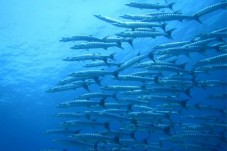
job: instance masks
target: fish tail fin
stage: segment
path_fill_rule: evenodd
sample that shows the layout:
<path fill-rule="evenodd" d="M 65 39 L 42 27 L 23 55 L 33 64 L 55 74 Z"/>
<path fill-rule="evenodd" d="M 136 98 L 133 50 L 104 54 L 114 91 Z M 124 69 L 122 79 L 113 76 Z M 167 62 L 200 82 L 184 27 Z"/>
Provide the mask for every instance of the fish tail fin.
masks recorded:
<path fill-rule="evenodd" d="M 110 131 L 110 123 L 109 122 L 105 122 L 104 125 L 105 128 L 109 131 Z"/>
<path fill-rule="evenodd" d="M 117 144 L 121 145 L 119 136 L 115 136 L 114 138 L 114 142 Z"/>
<path fill-rule="evenodd" d="M 100 106 L 105 107 L 105 100 L 107 99 L 101 99 L 99 103 Z"/>
<path fill-rule="evenodd" d="M 94 147 L 94 151 L 98 151 L 98 148 L 99 140 L 95 142 Z"/>
<path fill-rule="evenodd" d="M 193 16 L 195 20 L 201 24 L 202 24 L 202 21 L 200 20 L 200 16 L 199 16 L 196 14 L 193 15 Z"/>
<path fill-rule="evenodd" d="M 227 139 L 225 135 L 225 133 L 221 132 L 220 134 L 220 138 L 219 139 L 224 142 L 227 143 Z"/>
<path fill-rule="evenodd" d="M 89 92 L 90 92 L 89 88 L 87 83 L 84 83 L 82 86 L 83 88 Z"/>
<path fill-rule="evenodd" d="M 117 70 L 113 72 L 113 76 L 117 79 L 119 78 L 119 71 Z"/>
<path fill-rule="evenodd" d="M 136 140 L 136 134 L 135 136 L 136 130 L 134 130 L 130 133 L 130 137 L 134 140 Z"/>
<path fill-rule="evenodd" d="M 154 52 L 150 52 L 149 54 L 149 58 L 155 63 L 156 63 L 154 56 Z"/>
<path fill-rule="evenodd" d="M 117 93 L 114 93 L 112 96 L 112 98 L 117 99 Z"/>
<path fill-rule="evenodd" d="M 180 64 L 179 67 L 183 69 L 185 69 L 185 66 L 189 63 L 185 62 L 187 63 Z"/>
<path fill-rule="evenodd" d="M 145 138 L 141 141 L 145 144 L 149 144 L 149 136 Z"/>
<path fill-rule="evenodd" d="M 196 103 L 195 105 L 194 103 L 194 107 L 198 110 L 202 109 L 201 108 L 199 104 L 200 103 Z"/>
<path fill-rule="evenodd" d="M 182 107 L 186 109 L 187 109 L 187 102 L 190 100 L 188 99 L 184 100 L 183 100 L 180 102 L 181 106 Z"/>
<path fill-rule="evenodd" d="M 94 81 L 96 82 L 96 85 L 97 83 L 100 87 L 101 83 L 99 77 L 97 76 L 98 77 L 94 77 Z"/>
<path fill-rule="evenodd" d="M 156 75 L 154 78 L 154 83 L 156 84 L 160 84 L 159 77 L 159 75 Z"/>
<path fill-rule="evenodd" d="M 122 47 L 122 43 L 117 43 L 117 47 L 121 49 L 125 49 Z"/>
<path fill-rule="evenodd" d="M 176 11 L 173 11 L 174 14 L 182 14 L 182 11 L 180 10 Z"/>
<path fill-rule="evenodd" d="M 107 58 L 104 58 L 102 59 L 105 63 L 106 64 L 108 65 Z"/>
<path fill-rule="evenodd" d="M 102 37 L 101 41 L 106 41 L 109 36 L 107 36 L 103 38 Z"/>
<path fill-rule="evenodd" d="M 130 39 L 128 42 L 132 48 L 134 48 L 133 41 L 133 39 Z"/>
<path fill-rule="evenodd" d="M 170 130 L 171 130 L 171 126 L 168 126 L 164 128 L 164 132 L 165 134 L 170 136 L 171 135 Z"/>
<path fill-rule="evenodd" d="M 161 23 L 161 27 L 165 32 L 166 30 L 167 23 L 163 23 L 162 25 Z"/>
<path fill-rule="evenodd" d="M 175 3 L 172 3 L 168 4 L 168 5 L 171 10 L 173 10 L 173 5 L 175 5 Z"/>
<path fill-rule="evenodd" d="M 132 109 L 133 105 L 131 104 L 130 103 L 127 107 L 127 112 L 132 112 Z"/>
<path fill-rule="evenodd" d="M 110 59 L 115 60 L 115 54 L 117 53 L 114 53 L 110 54 Z"/>
<path fill-rule="evenodd" d="M 192 98 L 191 93 L 191 87 L 190 87 L 186 89 L 185 88 L 185 93 L 188 97 Z"/>
<path fill-rule="evenodd" d="M 170 39 L 174 39 L 172 37 L 172 32 L 177 28 L 172 28 L 174 29 L 171 29 L 167 31 L 166 32 L 166 37 Z"/>

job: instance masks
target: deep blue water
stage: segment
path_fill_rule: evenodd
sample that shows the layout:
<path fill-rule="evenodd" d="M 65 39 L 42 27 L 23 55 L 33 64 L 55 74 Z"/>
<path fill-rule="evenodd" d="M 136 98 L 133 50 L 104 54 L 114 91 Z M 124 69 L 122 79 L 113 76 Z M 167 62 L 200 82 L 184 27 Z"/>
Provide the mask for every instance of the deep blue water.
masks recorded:
<path fill-rule="evenodd" d="M 44 92 L 49 88 L 54 86 L 57 82 L 66 77 L 69 73 L 81 70 L 84 62 L 71 63 L 62 61 L 63 58 L 76 55 L 87 50 L 69 50 L 73 43 L 60 43 L 59 40 L 64 37 L 82 34 L 89 34 L 100 38 L 117 33 L 124 29 L 116 27 L 97 19 L 92 15 L 96 14 L 100 14 L 120 19 L 118 16 L 125 14 L 141 14 L 149 12 L 149 10 L 141 10 L 127 7 L 123 4 L 131 2 L 130 0 L 111 0 L 107 1 L 101 0 L 50 0 L 46 1 L 42 0 L 36 1 L 32 0 L 28 1 L 24 0 L 21 1 L 13 0 L 2 1 L 0 3 L 0 65 L 0 151 L 36 151 L 48 148 L 55 148 L 64 149 L 66 146 L 51 142 L 58 136 L 48 136 L 43 134 L 44 131 L 56 128 L 61 119 L 53 118 L 51 115 L 60 111 L 55 106 L 60 102 L 72 100 L 77 95 L 86 92 L 82 88 L 75 91 L 71 91 L 51 94 Z M 100 52 L 104 54 L 109 54 L 112 52 L 117 52 L 116 58 L 119 62 L 123 62 L 134 56 L 139 52 L 142 54 L 151 51 L 152 46 L 168 42 L 190 40 L 197 34 L 204 32 L 209 32 L 216 29 L 226 27 L 226 11 L 220 10 L 201 17 L 203 24 L 199 24 L 197 21 L 172 22 L 168 25 L 168 29 L 177 28 L 173 34 L 174 40 L 169 40 L 161 37 L 156 39 L 136 39 L 134 43 L 134 49 L 127 44 L 122 44 L 125 50 L 121 50 L 117 48 L 111 48 L 107 51 L 100 49 L 90 51 L 92 52 Z M 185 14 L 191 14 L 205 7 L 221 1 L 217 0 L 208 0 L 204 1 L 192 0 L 173 0 L 177 3 L 174 7 L 175 10 L 180 10 Z M 196 89 L 192 89 L 192 95 L 196 97 L 193 101 L 202 100 L 207 93 L 215 94 L 217 92 L 226 91 L 222 88 L 208 90 Z M 179 62 L 198 60 L 207 57 L 199 54 L 192 54 L 190 58 L 184 57 L 178 59 Z M 212 75 L 215 79 L 226 80 L 226 72 L 214 72 Z M 210 103 L 215 107 L 226 106 L 226 104 Z M 103 83 L 111 84 L 108 79 L 104 79 Z M 132 0 L 135 2 L 141 2 L 141 0 Z M 143 2 L 153 2 L 148 0 L 143 0 Z M 90 90 L 96 90 L 95 85 Z M 155 2 L 164 2 L 161 0 L 156 0 Z M 216 53 L 210 52 L 210 56 Z M 209 78 L 205 74 L 203 78 Z"/>

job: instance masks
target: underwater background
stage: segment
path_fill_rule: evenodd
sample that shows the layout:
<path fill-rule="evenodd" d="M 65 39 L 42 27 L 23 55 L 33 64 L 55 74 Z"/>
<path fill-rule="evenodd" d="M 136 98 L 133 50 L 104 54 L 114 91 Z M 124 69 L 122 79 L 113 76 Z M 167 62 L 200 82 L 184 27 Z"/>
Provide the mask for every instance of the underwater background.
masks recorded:
<path fill-rule="evenodd" d="M 0 151 L 36 151 L 53 148 L 60 149 L 75 150 L 73 146 L 61 144 L 51 141 L 63 137 L 58 135 L 54 136 L 45 135 L 44 132 L 49 129 L 57 128 L 62 119 L 50 116 L 60 111 L 56 106 L 62 102 L 72 100 L 78 95 L 87 92 L 82 87 L 74 91 L 67 91 L 51 94 L 45 91 L 51 87 L 55 86 L 57 82 L 63 79 L 70 73 L 84 69 L 84 62 L 65 62 L 61 60 L 67 57 L 90 52 L 86 50 L 71 50 L 72 43 L 62 43 L 58 41 L 63 37 L 78 35 L 90 35 L 101 38 L 121 32 L 124 29 L 116 27 L 97 19 L 92 15 L 99 14 L 122 20 L 119 16 L 125 14 L 140 14 L 152 12 L 149 10 L 142 10 L 128 7 L 123 4 L 132 2 L 132 0 L 111 0 L 106 1 L 102 0 L 50 0 L 46 1 L 42 0 L 36 1 L 32 0 L 28 1 L 24 0 L 19 1 L 15 0 L 1 1 L 0 2 L 0 59 Z M 227 26 L 226 11 L 219 10 L 201 17 L 202 25 L 194 20 L 181 22 L 177 21 L 168 23 L 167 29 L 176 28 L 172 35 L 173 40 L 163 37 L 159 37 L 155 39 L 138 39 L 134 40 L 134 48 L 127 44 L 122 44 L 123 50 L 118 48 L 100 49 L 90 51 L 96 53 L 108 54 L 116 52 L 115 59 L 121 63 L 137 55 L 138 53 L 143 54 L 151 51 L 153 46 L 169 42 L 190 40 L 194 38 L 196 34 L 209 32 Z M 171 0 L 176 3 L 173 8 L 180 11 L 185 14 L 192 14 L 201 9 L 222 1 L 214 0 L 199 1 L 197 0 Z M 226 101 L 208 102 L 201 100 L 208 94 L 215 94 L 219 92 L 226 92 L 226 87 L 218 87 L 220 88 L 204 89 L 196 88 L 192 90 L 193 102 L 201 101 L 206 105 L 211 105 L 218 108 L 226 107 Z M 187 62 L 190 67 L 193 61 L 203 59 L 208 57 L 194 52 L 190 57 L 182 56 L 176 62 Z M 213 79 L 226 80 L 226 72 L 218 72 L 212 72 Z M 163 0 L 133 0 L 135 2 L 163 3 Z M 104 77 L 103 85 L 111 85 L 110 81 Z M 209 79 L 209 75 L 204 75 L 199 78 L 203 80 Z M 97 86 L 91 86 L 89 90 L 94 91 Z M 210 52 L 207 56 L 214 56 L 215 52 Z M 220 147 L 223 151 L 225 147 Z"/>

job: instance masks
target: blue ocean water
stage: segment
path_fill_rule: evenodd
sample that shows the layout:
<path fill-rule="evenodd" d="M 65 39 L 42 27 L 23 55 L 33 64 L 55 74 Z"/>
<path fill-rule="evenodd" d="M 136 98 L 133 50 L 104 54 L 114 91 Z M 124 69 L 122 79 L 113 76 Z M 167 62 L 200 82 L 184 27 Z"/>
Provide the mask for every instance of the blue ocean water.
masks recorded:
<path fill-rule="evenodd" d="M 127 7 L 123 4 L 132 2 L 132 0 L 111 0 L 107 1 L 101 0 L 50 0 L 46 1 L 42 0 L 36 1 L 32 0 L 28 1 L 24 0 L 21 1 L 13 0 L 1 1 L 0 2 L 0 20 L 0 66 L 0 151 L 36 151 L 49 148 L 67 149 L 69 150 L 74 148 L 52 142 L 51 140 L 61 138 L 61 136 L 48 136 L 42 133 L 49 129 L 57 128 L 57 126 L 62 120 L 50 116 L 61 111 L 55 107 L 61 102 L 72 100 L 76 96 L 85 92 L 83 88 L 72 91 L 51 94 L 44 92 L 49 88 L 55 86 L 57 82 L 65 78 L 69 73 L 83 69 L 84 62 L 64 62 L 62 59 L 69 56 L 74 56 L 83 53 L 88 50 L 71 50 L 72 43 L 60 43 L 59 40 L 63 37 L 84 34 L 91 35 L 101 38 L 121 32 L 122 28 L 115 27 L 98 19 L 92 15 L 99 14 L 119 19 L 119 16 L 125 14 L 138 14 L 149 13 L 149 10 L 143 10 Z M 124 50 L 116 48 L 111 48 L 107 50 L 102 49 L 92 50 L 91 52 L 96 53 L 109 54 L 112 52 L 117 52 L 116 59 L 121 63 L 135 56 L 140 52 L 142 54 L 151 51 L 153 46 L 169 42 L 190 40 L 197 34 L 212 31 L 227 26 L 226 11 L 220 10 L 201 17 L 202 24 L 195 21 L 172 22 L 168 25 L 168 29 L 177 28 L 173 33 L 173 41 L 162 37 L 154 39 L 136 39 L 134 42 L 134 48 L 127 44 L 123 44 Z M 198 0 L 174 0 L 175 4 L 174 10 L 180 10 L 185 14 L 192 14 L 201 9 L 221 1 L 217 0 L 196 1 Z M 206 90 L 193 88 L 192 93 L 194 102 L 202 101 L 204 105 L 209 104 L 215 107 L 220 108 L 227 105 L 222 102 L 206 102 L 202 99 L 209 93 L 214 95 L 218 92 L 225 92 L 226 88 L 221 87 Z M 204 59 L 208 57 L 200 54 L 194 53 L 188 57 L 178 58 L 178 62 L 189 62 L 188 67 L 196 60 Z M 226 80 L 226 72 L 214 72 L 211 77 L 221 80 Z M 111 81 L 104 79 L 102 85 L 111 85 Z M 207 56 L 213 56 L 216 52 L 209 52 Z M 204 75 L 202 79 L 208 79 L 210 76 Z M 97 86 L 91 86 L 91 91 L 95 90 Z M 155 0 L 155 2 L 163 3 L 163 0 Z M 141 2 L 140 0 L 133 0 L 133 2 Z M 142 2 L 152 2 L 148 0 L 143 0 Z"/>

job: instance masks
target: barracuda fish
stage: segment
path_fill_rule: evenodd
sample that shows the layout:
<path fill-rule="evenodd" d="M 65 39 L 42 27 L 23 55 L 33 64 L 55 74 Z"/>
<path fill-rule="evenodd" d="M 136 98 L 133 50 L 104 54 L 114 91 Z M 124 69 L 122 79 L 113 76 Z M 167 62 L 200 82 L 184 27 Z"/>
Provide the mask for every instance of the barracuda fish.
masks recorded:
<path fill-rule="evenodd" d="M 76 77 L 69 77 L 63 80 L 59 81 L 58 85 L 64 85 L 72 83 L 81 83 L 83 80 L 86 84 L 86 82 L 90 84 L 96 83 L 96 84 L 100 85 L 100 81 L 98 76 L 91 77 L 89 76 L 78 76 Z M 94 83 L 93 81 L 94 79 Z"/>
<path fill-rule="evenodd" d="M 170 87 L 153 87 L 155 88 L 148 89 L 146 90 L 150 93 L 154 93 L 158 94 L 167 93 L 177 94 L 181 93 L 185 93 L 187 96 L 192 97 L 191 94 L 191 89 L 189 88 L 184 89 L 180 88 Z"/>
<path fill-rule="evenodd" d="M 101 40 L 101 39 L 94 37 L 91 35 L 77 35 L 75 36 L 62 38 L 60 41 L 63 42 L 77 41 L 81 41 L 96 42 L 100 42 Z"/>
<path fill-rule="evenodd" d="M 63 80 L 59 81 L 58 85 L 63 85 L 68 84 L 79 80 L 81 80 L 76 77 L 69 77 Z M 86 77 L 86 79 L 87 79 L 87 78 Z"/>
<path fill-rule="evenodd" d="M 77 44 L 70 48 L 73 49 L 88 49 L 86 50 L 93 49 L 102 48 L 106 50 L 111 47 L 117 47 L 121 49 L 125 49 L 118 43 L 113 43 L 97 42 L 86 42 L 88 43 L 83 43 Z"/>
<path fill-rule="evenodd" d="M 78 61 L 93 60 L 103 60 L 106 64 L 108 59 L 115 60 L 114 55 L 116 54 L 114 53 L 113 53 L 109 55 L 92 54 L 85 54 L 73 57 L 68 57 L 62 60 L 67 61 Z"/>
<path fill-rule="evenodd" d="M 71 90 L 75 90 L 82 87 L 88 91 L 89 91 L 88 85 L 94 84 L 96 82 L 92 81 L 85 81 L 87 82 L 81 81 L 79 81 L 77 82 L 65 85 L 58 86 L 53 88 L 48 89 L 46 92 L 51 92 L 49 93 L 58 92 Z"/>
<path fill-rule="evenodd" d="M 153 111 L 145 111 L 141 112 L 131 112 L 127 114 L 128 117 L 139 120 L 144 120 L 144 119 L 146 120 L 151 119 L 155 120 L 156 119 L 160 119 L 164 118 L 166 119 L 170 119 L 170 113 L 157 113 Z M 134 127 L 137 126 L 138 123 L 135 121 L 136 123 L 136 125 L 133 125 Z"/>
<path fill-rule="evenodd" d="M 222 64 L 218 65 L 214 65 L 202 66 L 197 67 L 196 70 L 201 71 L 209 72 L 215 70 L 222 70 L 226 71 L 227 69 L 227 64 Z"/>
<path fill-rule="evenodd" d="M 223 54 L 208 58 L 207 59 L 201 60 L 195 63 L 197 64 L 193 65 L 196 67 L 207 65 L 218 64 L 223 64 L 227 63 L 227 53 L 225 54 Z"/>
<path fill-rule="evenodd" d="M 68 151 L 66 149 L 60 150 L 61 149 L 56 149 L 50 148 L 52 149 L 43 149 L 38 151 Z"/>
<path fill-rule="evenodd" d="M 71 127 L 79 127 L 81 128 L 85 126 L 86 127 L 92 127 L 94 128 L 99 127 L 103 127 L 107 129 L 108 130 L 110 130 L 110 124 L 107 122 L 99 122 L 95 121 L 79 120 L 73 120 L 69 121 L 66 121 L 59 124 L 59 126 L 68 128 Z"/>
<path fill-rule="evenodd" d="M 218 87 L 227 86 L 227 81 L 217 80 L 198 80 L 200 81 L 196 81 L 196 86 L 204 88 L 213 87 Z"/>
<path fill-rule="evenodd" d="M 78 98 L 81 99 L 86 99 L 97 98 L 101 98 L 106 99 L 107 97 L 111 97 L 115 99 L 116 99 L 116 94 L 109 94 L 101 92 L 95 92 L 91 93 L 87 93 L 79 96 Z"/>
<path fill-rule="evenodd" d="M 163 49 L 177 47 L 183 46 L 191 43 L 191 41 L 179 41 L 181 42 L 177 42 L 162 44 L 154 47 L 154 49 Z"/>
<path fill-rule="evenodd" d="M 70 101 L 61 103 L 56 107 L 61 108 L 68 108 L 75 107 L 88 106 L 86 107 L 94 106 L 98 106 L 98 105 L 102 106 L 104 105 L 104 101 L 103 100 L 99 101 L 95 101 L 91 100 L 92 101 L 88 100 L 73 100 L 75 101 Z"/>
<path fill-rule="evenodd" d="M 196 36 L 203 38 L 214 38 L 212 37 L 219 38 L 226 38 L 227 36 L 227 32 L 223 33 L 202 33 Z"/>
<path fill-rule="evenodd" d="M 145 89 L 145 86 L 133 86 L 119 85 L 110 85 L 112 86 L 108 86 L 102 87 L 103 90 L 107 90 L 118 91 L 125 91 L 132 90 Z"/>
<path fill-rule="evenodd" d="M 147 107 L 149 106 L 139 105 L 134 105 L 132 106 L 133 110 L 132 108 L 133 112 L 135 108 L 135 110 L 139 111 L 137 110 L 148 111 L 155 111 L 155 108 Z"/>
<path fill-rule="evenodd" d="M 170 133 L 171 127 L 170 125 L 163 125 L 159 124 L 161 125 L 156 124 L 146 123 L 137 123 L 136 127 L 134 128 L 137 130 L 144 131 L 148 131 L 148 132 L 153 130 L 154 131 L 161 131 L 168 135 L 172 134 Z M 131 125 L 131 127 L 129 126 L 131 129 L 132 127 Z"/>
<path fill-rule="evenodd" d="M 202 47 L 179 47 L 175 48 L 170 48 L 161 50 L 155 53 L 157 55 L 165 55 L 167 54 L 176 55 L 174 56 L 179 55 L 184 55 L 189 56 L 190 53 L 196 52 L 201 53 L 206 51 L 206 49 Z"/>
<path fill-rule="evenodd" d="M 175 95 L 174 97 L 168 96 L 163 96 L 149 95 L 141 95 L 143 96 L 138 96 L 137 99 L 149 101 L 150 101 L 154 100 L 152 101 L 157 100 L 166 100 L 164 101 L 168 100 L 169 101 L 173 99 L 175 100 L 176 99 Z"/>
<path fill-rule="evenodd" d="M 117 120 L 123 122 L 130 122 L 133 120 L 131 118 L 127 117 L 124 116 L 120 114 L 107 112 L 101 112 L 103 111 L 99 112 L 94 116 L 97 117 L 102 118 L 108 120 Z"/>
<path fill-rule="evenodd" d="M 122 42 L 127 42 L 128 43 L 133 47 L 134 47 L 133 44 L 133 39 L 132 38 L 128 38 L 116 37 L 112 36 L 108 36 L 102 39 L 102 41 L 106 43 L 117 43 L 121 45 Z"/>
<path fill-rule="evenodd" d="M 155 61 L 155 60 L 164 61 L 171 60 L 169 59 L 174 59 L 174 61 L 177 57 L 172 54 L 167 54 L 158 56 L 154 59 L 153 55 L 152 58 L 153 56 L 152 61 L 156 62 Z"/>
<path fill-rule="evenodd" d="M 95 62 L 84 65 L 84 67 L 94 67 L 105 66 L 109 67 L 114 66 L 120 67 L 121 63 L 110 62 L 106 61 L 108 62 L 99 61 L 97 62 Z"/>
<path fill-rule="evenodd" d="M 144 101 L 132 98 L 118 98 L 116 101 L 116 102 L 121 103 L 128 104 L 129 105 L 128 108 L 130 111 L 133 104 L 145 105 L 149 105 L 149 102 L 148 101 Z"/>
<path fill-rule="evenodd" d="M 137 131 L 134 130 L 130 131 L 132 130 L 127 131 L 119 130 L 112 130 L 110 131 L 100 131 L 99 133 L 103 135 L 108 135 L 109 137 L 109 135 L 113 136 L 124 137 L 131 137 L 133 139 L 137 138 L 135 136 L 135 132 Z"/>
<path fill-rule="evenodd" d="M 186 64 L 188 63 L 186 63 L 178 65 L 174 63 L 164 62 L 159 62 L 155 61 L 157 62 L 151 61 L 146 61 L 148 62 L 144 62 L 137 64 L 139 65 L 134 66 L 137 68 L 144 68 L 151 67 L 155 65 L 160 65 L 171 66 L 175 67 L 182 68 L 184 69 Z"/>
<path fill-rule="evenodd" d="M 139 76 L 155 76 L 160 75 L 160 72 L 152 71 L 142 71 L 138 72 L 132 73 L 132 75 Z"/>
<path fill-rule="evenodd" d="M 129 91 L 121 92 L 121 94 L 126 95 L 140 95 L 149 94 L 149 91 L 147 90 L 131 90 L 133 91 Z"/>
<path fill-rule="evenodd" d="M 66 145 L 74 146 L 78 146 L 85 149 L 86 148 L 87 149 L 90 147 L 94 147 L 94 145 L 86 142 L 85 141 L 81 141 L 69 139 L 56 139 L 58 140 L 53 140 L 54 142 Z M 86 150 L 88 151 L 90 150 Z"/>
<path fill-rule="evenodd" d="M 177 144 L 182 150 L 193 151 L 219 151 L 217 150 L 218 146 L 212 146 L 212 148 L 209 144 L 209 146 L 205 145 L 207 146 L 203 145 L 200 145 L 190 144 Z"/>
<path fill-rule="evenodd" d="M 204 141 L 205 141 L 205 142 L 213 139 L 213 140 L 217 139 L 221 141 L 224 141 L 225 137 L 224 139 L 224 136 L 218 135 L 209 134 L 197 132 L 192 132 L 190 133 L 182 133 L 171 136 L 171 140 L 176 141 L 180 141 L 180 142 L 184 141 L 183 142 L 187 141 L 191 140 L 189 141 L 195 142 L 200 141 L 198 142 Z"/>
<path fill-rule="evenodd" d="M 118 75 L 117 78 L 118 80 L 127 81 L 133 81 L 144 82 L 142 83 L 149 81 L 154 81 L 154 79 L 153 78 L 149 78 L 140 76 L 130 75 Z"/>
<path fill-rule="evenodd" d="M 126 28 L 131 28 L 133 30 L 137 28 L 152 28 L 157 27 L 161 28 L 165 31 L 166 26 L 165 22 L 164 24 L 155 23 L 143 22 L 124 22 L 120 23 L 113 23 L 114 26 Z"/>
<path fill-rule="evenodd" d="M 127 112 L 131 111 L 131 105 L 124 102 L 125 103 L 105 103 L 104 106 L 106 109 L 117 109 L 115 108 L 119 109 L 124 108 L 122 109 L 127 109 Z"/>
<path fill-rule="evenodd" d="M 220 93 L 222 94 L 210 95 L 206 98 L 208 99 L 215 100 L 227 100 L 227 93 Z"/>
<path fill-rule="evenodd" d="M 212 33 L 217 33 L 226 32 L 227 30 L 226 26 L 225 28 L 218 29 L 213 31 L 210 32 Z M 203 39 L 205 38 L 197 37 L 193 39 L 195 40 L 193 41 L 198 41 Z"/>
<path fill-rule="evenodd" d="M 118 36 L 123 37 L 138 38 L 147 38 L 145 37 L 155 38 L 159 36 L 163 36 L 167 38 L 172 39 L 172 32 L 176 29 L 172 29 L 170 30 L 169 30 L 165 32 L 161 32 L 145 31 L 127 31 L 116 34 Z"/>
<path fill-rule="evenodd" d="M 94 15 L 95 17 L 106 22 L 111 23 L 118 23 L 119 22 L 120 23 L 122 21 L 114 19 L 106 16 L 98 15 Z"/>
<path fill-rule="evenodd" d="M 191 105 L 187 105 L 187 108 L 191 110 L 194 109 L 192 110 L 204 111 L 213 112 L 222 113 L 220 114 L 225 115 L 225 109 L 213 107 L 210 105 L 202 105 L 198 103 Z"/>
<path fill-rule="evenodd" d="M 77 139 L 85 141 L 91 141 L 95 142 L 99 141 L 106 142 L 110 142 L 120 144 L 120 138 L 116 136 L 115 137 L 111 137 L 107 136 L 97 133 L 81 133 L 83 134 L 78 134 L 72 135 L 73 140 L 74 139 Z"/>
<path fill-rule="evenodd" d="M 189 80 L 186 81 L 178 80 L 165 79 L 161 79 L 157 77 L 155 77 L 154 82 L 157 84 L 168 86 L 177 87 L 181 87 L 179 88 L 186 87 L 192 87 L 197 84 L 193 81 Z"/>
<path fill-rule="evenodd" d="M 82 71 L 76 72 L 69 74 L 69 76 L 78 77 L 84 77 L 82 76 L 91 77 L 95 77 L 99 76 L 112 75 L 113 73 L 113 72 L 101 70 L 86 70 Z"/>
<path fill-rule="evenodd" d="M 170 13 L 172 14 L 168 13 L 170 14 L 159 15 L 157 16 L 152 16 L 147 18 L 144 20 L 141 21 L 150 22 L 158 22 L 171 21 L 180 20 L 178 21 L 189 20 L 195 20 L 199 22 L 200 23 L 202 22 L 198 19 L 200 18 L 196 16 L 192 16 L 179 14 Z"/>
<path fill-rule="evenodd" d="M 174 77 L 163 77 L 162 80 L 172 80 L 181 81 L 179 80 L 184 81 L 190 81 L 194 82 L 195 80 L 195 78 L 193 77 L 187 77 L 181 76 L 178 76 Z M 177 73 L 176 73 L 174 74 L 179 74 Z"/>
<path fill-rule="evenodd" d="M 221 9 L 227 9 L 227 2 L 226 1 L 222 1 L 224 2 L 217 3 L 209 6 L 195 13 L 194 16 L 196 16 L 200 17 L 207 14 L 215 11 Z"/>
<path fill-rule="evenodd" d="M 163 11 L 159 12 L 154 12 L 148 13 L 146 14 L 150 16 L 154 16 L 163 15 L 170 14 L 170 13 Z M 182 14 L 180 10 L 176 11 L 173 11 L 173 14 Z"/>
<path fill-rule="evenodd" d="M 51 130 L 48 130 L 44 133 L 48 135 L 62 134 L 68 135 L 71 134 L 76 134 L 80 133 L 81 130 L 77 130 L 71 131 L 73 130 L 59 129 L 55 129 Z"/>
<path fill-rule="evenodd" d="M 194 72 L 189 70 L 184 69 L 177 67 L 165 65 L 154 65 L 147 67 L 147 68 L 154 71 L 155 70 L 156 71 L 160 71 L 158 72 L 163 71 L 174 72 L 178 73 L 182 73 L 192 75 L 194 74 Z"/>
<path fill-rule="evenodd" d="M 217 122 L 217 117 L 215 116 L 211 116 L 207 115 L 201 116 L 187 115 L 183 116 L 181 116 L 181 118 L 197 120 L 208 121 L 213 121 Z"/>
<path fill-rule="evenodd" d="M 151 16 L 155 16 L 162 15 L 171 14 L 163 11 L 160 12 L 154 12 L 141 15 L 131 15 L 133 14 L 124 15 L 120 16 L 121 18 L 135 20 L 143 20 L 149 18 Z M 181 12 L 179 11 L 176 11 L 172 13 L 176 14 L 181 14 Z"/>
<path fill-rule="evenodd" d="M 216 38 L 208 38 L 206 39 L 198 40 L 185 45 L 183 47 L 197 46 L 202 46 L 206 45 L 210 43 L 219 40 Z"/>
<path fill-rule="evenodd" d="M 68 118 L 76 118 L 86 116 L 86 114 L 84 113 L 57 113 L 51 116 L 57 117 Z M 59 105 L 60 109 L 62 107 L 63 108 L 70 104 L 69 102 L 68 104 L 67 103 Z"/>
<path fill-rule="evenodd" d="M 125 69 L 129 67 L 142 60 L 148 57 L 146 56 L 148 55 L 141 55 L 139 54 L 141 53 L 137 54 L 137 56 L 131 59 L 130 59 L 122 64 L 117 70 L 113 72 L 113 76 L 114 74 L 115 78 L 119 78 L 118 77 L 119 72 L 120 72 Z"/>
<path fill-rule="evenodd" d="M 131 7 L 133 7 L 143 9 L 157 9 L 158 10 L 163 8 L 167 8 L 172 9 L 172 8 L 175 3 L 166 4 L 162 4 L 156 3 L 158 4 L 144 3 L 130 3 L 128 4 L 124 4 Z"/>
<path fill-rule="evenodd" d="M 146 31 L 153 32 L 158 31 L 154 28 L 138 28 L 133 31 Z M 130 30 L 125 30 L 128 31 L 132 31 Z"/>
<path fill-rule="evenodd" d="M 128 112 L 128 110 L 122 109 L 105 109 L 107 110 L 102 110 L 102 112 L 116 113 L 119 114 L 126 114 L 124 113 Z"/>
<path fill-rule="evenodd" d="M 149 17 L 149 15 L 145 14 L 143 15 L 124 15 L 120 16 L 121 18 L 135 20 L 143 20 Z"/>

